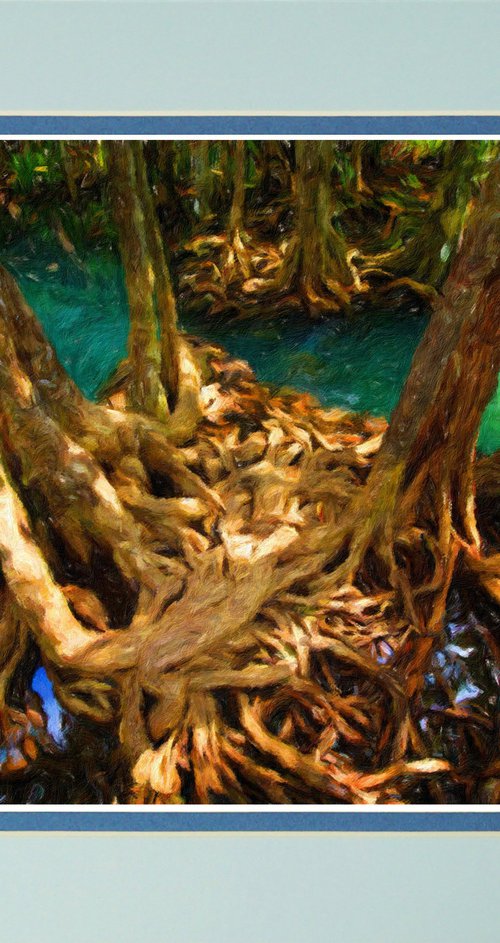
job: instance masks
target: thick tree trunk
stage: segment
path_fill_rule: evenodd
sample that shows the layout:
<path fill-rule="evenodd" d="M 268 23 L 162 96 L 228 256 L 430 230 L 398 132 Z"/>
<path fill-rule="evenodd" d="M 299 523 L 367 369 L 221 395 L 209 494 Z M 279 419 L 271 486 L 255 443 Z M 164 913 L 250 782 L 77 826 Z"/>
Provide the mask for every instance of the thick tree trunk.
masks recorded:
<path fill-rule="evenodd" d="M 413 697 L 420 691 L 428 659 L 441 632 L 449 589 L 459 556 L 499 599 L 498 578 L 500 566 L 498 557 L 484 560 L 476 520 L 473 464 L 480 421 L 486 405 L 496 389 L 500 360 L 500 242 L 498 221 L 500 217 L 500 163 L 495 162 L 464 234 L 462 245 L 422 341 L 415 354 L 410 373 L 366 485 L 355 501 L 344 536 L 349 535 L 343 546 L 348 555 L 337 571 L 337 581 L 356 581 L 365 587 L 393 588 L 401 611 L 415 638 L 403 658 L 402 669 L 408 694 Z"/>
<path fill-rule="evenodd" d="M 120 250 L 125 273 L 130 315 L 129 346 L 129 357 L 131 368 L 131 379 L 128 391 L 129 406 L 160 419 L 168 412 L 166 396 L 161 380 L 161 353 L 154 299 L 154 271 L 149 251 L 143 206 L 139 197 L 137 175 L 133 149 L 131 143 L 115 141 L 108 144 L 113 209 L 118 231 Z"/>
<path fill-rule="evenodd" d="M 297 225 L 299 244 L 298 279 L 307 296 L 312 292 L 313 300 L 315 289 L 321 293 L 321 286 L 337 294 L 340 300 L 348 298 L 348 287 L 352 282 L 352 276 L 347 263 L 345 242 L 332 225 L 332 201 L 331 186 L 332 152 L 330 142 L 312 142 L 298 141 L 296 145 L 297 167 L 297 192 L 298 212 Z"/>

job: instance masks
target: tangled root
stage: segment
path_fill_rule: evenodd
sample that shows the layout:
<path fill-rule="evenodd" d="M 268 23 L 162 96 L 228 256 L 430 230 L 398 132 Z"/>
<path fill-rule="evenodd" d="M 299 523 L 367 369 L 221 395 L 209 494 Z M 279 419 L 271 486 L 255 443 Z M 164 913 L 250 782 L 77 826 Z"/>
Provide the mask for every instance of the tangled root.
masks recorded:
<path fill-rule="evenodd" d="M 384 553 L 387 519 L 376 511 L 388 502 L 368 504 L 367 476 L 384 434 L 386 422 L 335 410 L 322 410 L 309 395 L 274 394 L 257 384 L 247 364 L 229 359 L 220 349 L 185 344 L 184 386 L 174 412 L 164 425 L 123 410 L 120 382 L 108 391 L 108 405 L 87 404 L 61 375 L 54 395 L 46 396 L 46 376 L 54 373 L 44 339 L 28 331 L 29 314 L 11 291 L 8 299 L 17 316 L 5 334 L 11 364 L 1 375 L 2 445 L 0 559 L 3 575 L 0 656 L 5 777 L 24 773 L 36 751 L 52 750 L 38 704 L 12 705 L 13 679 L 33 645 L 52 680 L 59 700 L 71 714 L 117 732 L 132 782 L 127 802 L 296 802 L 383 803 L 412 801 L 423 780 L 438 799 L 457 787 L 491 799 L 498 795 L 497 755 L 489 720 L 469 711 L 465 720 L 449 702 L 450 717 L 489 759 L 480 775 L 469 767 L 465 748 L 458 758 L 443 758 L 418 723 L 425 714 L 422 680 L 439 633 L 450 572 L 436 571 L 425 587 L 436 606 L 430 637 L 421 630 L 413 591 L 405 596 L 405 568 Z M 418 534 L 399 528 L 397 540 L 411 559 Z M 442 533 L 435 534 L 435 560 L 452 533 L 444 517 Z M 351 516 L 357 494 L 360 509 L 371 507 L 369 522 Z"/>

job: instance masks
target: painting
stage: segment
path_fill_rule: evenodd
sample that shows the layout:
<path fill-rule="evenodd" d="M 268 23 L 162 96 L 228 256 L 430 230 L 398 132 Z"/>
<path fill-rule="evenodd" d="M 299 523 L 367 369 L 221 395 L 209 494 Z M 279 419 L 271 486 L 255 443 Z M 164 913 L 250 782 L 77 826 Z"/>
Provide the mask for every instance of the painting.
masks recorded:
<path fill-rule="evenodd" d="M 500 519 L 499 514 L 500 396 L 500 157 L 498 140 L 433 138 L 175 138 L 4 139 L 0 147 L 0 799 L 10 805 L 358 806 L 487 805 L 500 803 L 499 700 Z"/>

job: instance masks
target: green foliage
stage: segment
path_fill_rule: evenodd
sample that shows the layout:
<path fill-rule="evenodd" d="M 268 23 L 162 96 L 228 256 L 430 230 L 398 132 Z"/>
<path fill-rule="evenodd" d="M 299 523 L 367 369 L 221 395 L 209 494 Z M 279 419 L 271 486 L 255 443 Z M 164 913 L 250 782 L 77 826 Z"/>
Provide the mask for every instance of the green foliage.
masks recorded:
<path fill-rule="evenodd" d="M 53 185 L 59 183 L 63 178 L 60 163 L 56 155 L 56 148 L 57 142 L 49 142 L 46 147 L 41 148 L 34 146 L 25 146 L 20 150 L 10 152 L 9 171 L 9 185 L 15 193 L 29 194 L 44 184 Z"/>
<path fill-rule="evenodd" d="M 458 162 L 453 155 L 454 142 L 439 140 L 365 141 L 354 149 L 355 141 L 331 142 L 332 219 L 344 235 L 347 245 L 370 255 L 405 249 L 391 274 L 408 276 L 439 285 L 450 264 L 472 199 L 500 145 L 494 141 L 462 141 L 465 157 Z M 107 170 L 105 149 L 99 141 L 13 141 L 0 144 L 0 238 L 7 241 L 36 230 L 49 243 L 54 233 L 74 246 L 80 257 L 97 245 L 113 245 L 116 241 L 106 193 Z M 202 193 L 212 231 L 223 230 L 231 199 L 234 168 L 234 142 L 212 140 L 202 149 L 200 141 L 148 142 L 146 152 L 149 174 L 166 237 L 174 231 L 173 243 L 195 237 L 202 216 L 192 208 Z M 285 220 L 279 235 L 280 241 L 292 224 L 293 214 L 285 216 L 287 200 L 293 210 L 294 142 L 249 141 L 245 141 L 245 182 L 247 211 L 268 219 L 270 239 L 277 219 Z M 282 183 L 274 195 L 265 191 L 272 175 Z M 278 191 L 277 205 L 284 208 L 283 215 L 271 205 Z M 248 224 L 260 227 L 257 215 Z M 361 170 L 362 186 L 357 178 Z"/>
<path fill-rule="evenodd" d="M 58 214 L 65 232 L 70 241 L 78 250 L 80 254 L 84 254 L 86 249 L 90 246 L 101 245 L 108 245 L 115 242 L 115 228 L 108 209 L 97 201 L 93 200 L 86 203 L 77 211 L 72 207 L 67 205 L 62 208 Z"/>

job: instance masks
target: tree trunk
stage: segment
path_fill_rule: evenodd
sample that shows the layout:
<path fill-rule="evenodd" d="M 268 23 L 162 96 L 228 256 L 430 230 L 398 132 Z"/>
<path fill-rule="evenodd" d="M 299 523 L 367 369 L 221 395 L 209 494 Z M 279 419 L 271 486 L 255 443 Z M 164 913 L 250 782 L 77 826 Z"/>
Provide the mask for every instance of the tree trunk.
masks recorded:
<path fill-rule="evenodd" d="M 192 217 L 178 189 L 177 182 L 177 166 L 176 141 L 156 141 L 158 176 L 158 208 L 162 226 L 169 245 L 174 244 L 177 240 L 185 237 L 193 223 Z"/>
<path fill-rule="evenodd" d="M 179 345 L 176 304 L 155 208 L 147 175 L 147 171 L 142 142 L 133 142 L 131 146 L 134 153 L 138 194 L 143 210 L 147 248 L 153 264 L 155 296 L 160 334 L 161 360 L 160 378 L 167 393 L 170 408 L 174 406 L 177 400 L 179 369 Z"/>
<path fill-rule="evenodd" d="M 120 251 L 124 268 L 130 315 L 129 346 L 129 358 L 131 369 L 131 378 L 128 390 L 130 408 L 139 410 L 160 419 L 168 412 L 166 396 L 161 380 L 161 353 L 154 299 L 154 272 L 149 250 L 143 206 L 139 197 L 137 175 L 133 149 L 131 143 L 114 141 L 107 144 L 110 157 L 110 177 L 113 207 L 118 233 Z"/>
<path fill-rule="evenodd" d="M 354 278 L 347 260 L 347 250 L 344 239 L 332 225 L 332 194 L 331 190 L 332 150 L 330 142 L 320 141 L 297 141 L 295 145 L 296 169 L 296 215 L 294 231 L 286 250 L 280 272 L 273 283 L 259 282 L 259 287 L 287 292 L 297 295 L 304 307 L 313 314 L 323 311 L 337 311 L 348 305 Z"/>
<path fill-rule="evenodd" d="M 496 388 L 500 359 L 500 244 L 498 222 L 500 211 L 500 166 L 497 160 L 490 172 L 464 234 L 462 244 L 424 336 L 414 356 L 410 373 L 364 490 L 351 513 L 351 542 L 347 558 L 340 568 L 338 577 L 391 586 L 398 592 L 410 624 L 419 632 L 431 637 L 439 632 L 457 555 L 462 552 L 466 559 L 477 559 L 482 547 L 476 523 L 473 466 L 481 416 Z"/>
<path fill-rule="evenodd" d="M 221 270 L 224 285 L 226 289 L 233 281 L 238 281 L 241 274 L 245 280 L 249 278 L 251 273 L 251 256 L 247 245 L 248 239 L 244 229 L 245 203 L 245 140 L 237 140 L 232 146 L 232 196 L 227 227 L 227 243 L 222 253 Z"/>
<path fill-rule="evenodd" d="M 231 206 L 229 220 L 229 232 L 228 230 L 229 241 L 232 242 L 239 236 L 244 228 L 245 183 L 245 140 L 237 140 L 234 146 L 233 196 Z"/>
<path fill-rule="evenodd" d="M 213 201 L 214 177 L 210 163 L 210 149 L 211 143 L 208 139 L 197 142 L 194 152 L 195 178 L 196 191 L 199 207 L 199 220 L 202 223 L 212 216 L 213 210 Z"/>
<path fill-rule="evenodd" d="M 364 153 L 368 143 L 367 141 L 352 141 L 351 155 L 352 163 L 355 175 L 355 185 L 356 193 L 369 195 L 373 192 L 367 184 L 364 177 L 363 162 Z"/>

